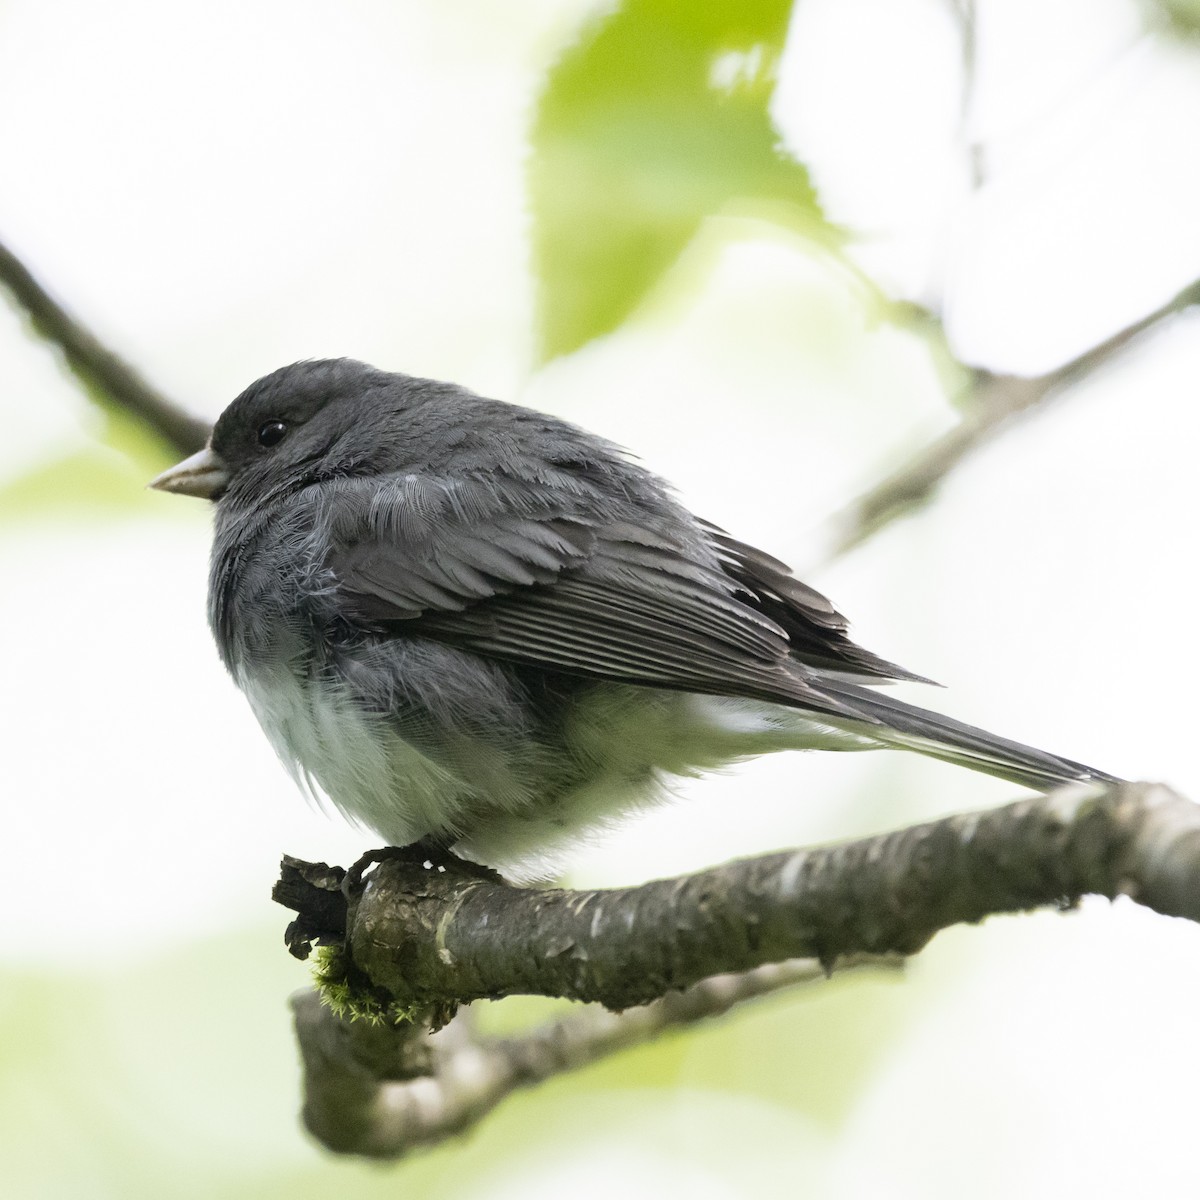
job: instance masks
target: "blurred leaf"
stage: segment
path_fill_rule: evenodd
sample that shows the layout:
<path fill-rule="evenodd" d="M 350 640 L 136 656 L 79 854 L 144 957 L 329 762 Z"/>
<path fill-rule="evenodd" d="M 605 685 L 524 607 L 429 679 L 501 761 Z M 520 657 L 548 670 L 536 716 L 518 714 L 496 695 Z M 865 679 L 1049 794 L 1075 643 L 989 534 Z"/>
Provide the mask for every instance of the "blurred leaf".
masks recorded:
<path fill-rule="evenodd" d="M 664 1034 L 555 1080 L 551 1086 L 562 1104 L 583 1103 L 580 1097 L 605 1089 L 698 1087 L 755 1094 L 772 1103 L 789 1105 L 830 1128 L 839 1128 L 901 1033 L 919 1012 L 917 994 L 897 972 L 834 975 L 833 980 L 758 1000 L 722 1017 Z M 530 997 L 513 997 L 480 1009 L 481 1029 L 489 1035 L 506 1034 L 572 1012 L 573 1005 Z"/>
<path fill-rule="evenodd" d="M 88 429 L 101 440 L 41 463 L 15 478 L 0 483 L 0 519 L 23 519 L 53 513 L 86 511 L 111 517 L 114 513 L 152 507 L 155 502 L 146 491 L 146 483 L 179 456 L 140 420 L 104 399 L 101 403 L 103 425 L 98 429 Z"/>
<path fill-rule="evenodd" d="M 4 1163 L 4 1194 L 21 1198 L 189 1200 L 314 1200 L 341 1193 L 362 1200 L 403 1195 L 426 1198 L 448 1194 L 481 1194 L 480 1183 L 504 1163 L 509 1147 L 484 1133 L 472 1154 L 459 1141 L 391 1168 L 323 1153 L 306 1138 L 299 1121 L 299 1070 L 285 995 L 307 977 L 278 945 L 278 927 L 274 925 L 183 945 L 150 958 L 74 972 L 0 967 L 0 1154 Z M 510 1147 L 519 1145 L 510 1126 L 505 1126 Z"/>
<path fill-rule="evenodd" d="M 701 1027 L 704 1036 L 693 1041 L 680 1080 L 688 1085 L 746 1092 L 778 1104 L 787 1104 L 833 1131 L 842 1127 L 911 1022 L 921 1014 L 919 993 L 900 974 L 883 971 L 852 976 L 836 975 L 828 983 L 760 1000 L 738 1012 L 732 1020 Z"/>
<path fill-rule="evenodd" d="M 1152 20 L 1177 36 L 1192 39 L 1200 38 L 1200 0 L 1145 0 L 1150 10 Z"/>
<path fill-rule="evenodd" d="M 101 434 L 103 441 L 129 461 L 131 468 L 148 479 L 184 457 L 180 451 L 157 432 L 144 420 L 113 401 L 108 394 L 100 389 L 88 387 L 86 390 L 103 415 L 104 426 Z"/>
<path fill-rule="evenodd" d="M 141 507 L 147 500 L 144 487 L 149 475 L 127 459 L 102 446 L 95 445 L 44 463 L 0 486 L 0 519 L 9 520 L 27 518 L 56 512 L 85 510 L 109 516 L 118 510 L 130 510 Z"/>
<path fill-rule="evenodd" d="M 564 354 L 615 328 L 630 314 L 695 233 L 703 218 L 735 199 L 766 203 L 776 218 L 830 238 L 804 167 L 784 154 L 768 110 L 791 7 L 790 0 L 743 0 L 736 4 L 699 4 L 681 0 L 628 0 L 617 12 L 596 22 L 553 68 L 536 114 L 530 175 L 535 266 L 540 286 L 540 339 L 543 358 Z"/>

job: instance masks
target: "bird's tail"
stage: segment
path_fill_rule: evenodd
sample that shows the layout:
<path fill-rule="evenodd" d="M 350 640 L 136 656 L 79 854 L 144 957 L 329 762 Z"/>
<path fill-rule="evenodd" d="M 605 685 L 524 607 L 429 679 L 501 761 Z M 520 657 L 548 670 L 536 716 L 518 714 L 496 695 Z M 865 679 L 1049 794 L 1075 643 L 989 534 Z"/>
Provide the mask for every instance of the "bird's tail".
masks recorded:
<path fill-rule="evenodd" d="M 822 677 L 819 690 L 868 719 L 854 730 L 882 744 L 905 748 L 1044 792 L 1071 782 L 1118 783 L 1117 777 L 1096 769 L 1005 738 L 852 683 Z M 836 724 L 850 729 L 857 723 L 840 718 Z"/>

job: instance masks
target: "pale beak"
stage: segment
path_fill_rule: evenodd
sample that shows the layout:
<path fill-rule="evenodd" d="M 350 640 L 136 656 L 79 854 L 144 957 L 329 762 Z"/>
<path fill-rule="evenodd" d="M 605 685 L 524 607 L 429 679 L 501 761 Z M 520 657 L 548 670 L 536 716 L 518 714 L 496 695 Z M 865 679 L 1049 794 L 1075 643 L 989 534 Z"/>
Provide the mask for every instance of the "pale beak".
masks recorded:
<path fill-rule="evenodd" d="M 157 476 L 147 486 L 153 489 L 216 500 L 229 484 L 229 471 L 223 460 L 208 446 Z"/>

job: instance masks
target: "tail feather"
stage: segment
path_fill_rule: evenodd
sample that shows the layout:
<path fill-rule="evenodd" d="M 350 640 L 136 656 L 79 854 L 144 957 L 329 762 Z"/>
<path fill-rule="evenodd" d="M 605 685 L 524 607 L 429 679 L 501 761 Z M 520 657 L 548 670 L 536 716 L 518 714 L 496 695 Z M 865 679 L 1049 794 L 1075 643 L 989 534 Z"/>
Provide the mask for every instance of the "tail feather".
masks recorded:
<path fill-rule="evenodd" d="M 1010 781 L 1042 792 L 1073 782 L 1118 782 L 1117 777 L 1077 762 L 1016 742 L 852 683 L 822 677 L 819 689 L 865 717 L 863 725 L 855 730 L 879 742 L 911 750 Z M 847 723 L 841 718 L 836 723 L 841 727 Z"/>

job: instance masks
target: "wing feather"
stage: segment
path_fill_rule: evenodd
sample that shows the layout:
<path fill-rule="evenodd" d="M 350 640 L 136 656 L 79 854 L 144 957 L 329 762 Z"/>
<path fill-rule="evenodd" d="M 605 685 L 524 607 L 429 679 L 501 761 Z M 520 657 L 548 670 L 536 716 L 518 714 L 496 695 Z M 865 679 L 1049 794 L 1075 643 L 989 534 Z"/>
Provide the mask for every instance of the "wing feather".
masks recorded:
<path fill-rule="evenodd" d="M 343 482 L 344 493 L 362 487 L 364 497 L 337 506 L 328 563 L 341 595 L 361 620 L 470 647 L 482 653 L 538 667 L 660 687 L 762 699 L 872 721 L 859 709 L 821 690 L 818 667 L 829 661 L 849 674 L 880 674 L 884 665 L 844 637 L 845 621 L 826 599 L 793 577 L 784 564 L 696 521 L 666 496 L 652 507 L 626 497 L 590 493 L 582 483 L 572 488 L 535 487 L 494 473 L 485 478 L 429 479 L 413 476 Z"/>

